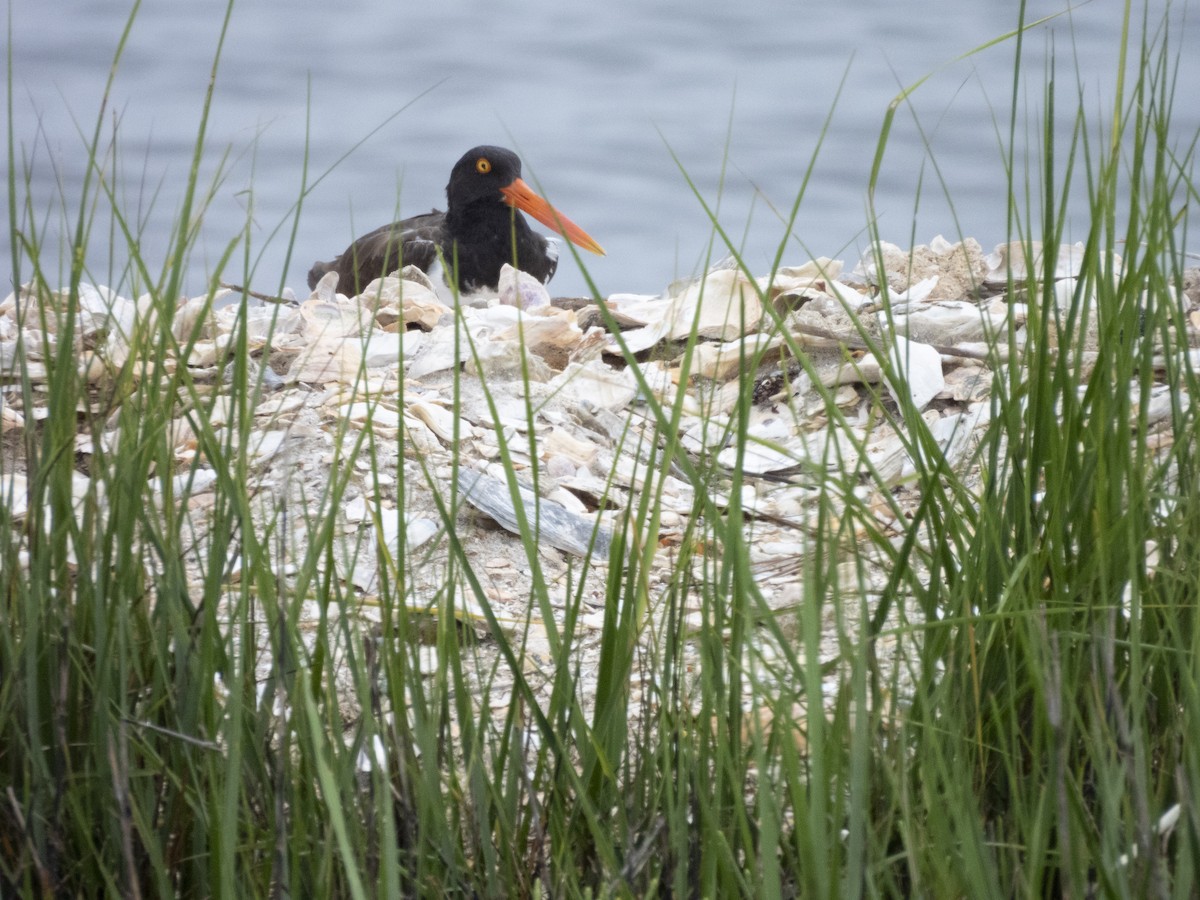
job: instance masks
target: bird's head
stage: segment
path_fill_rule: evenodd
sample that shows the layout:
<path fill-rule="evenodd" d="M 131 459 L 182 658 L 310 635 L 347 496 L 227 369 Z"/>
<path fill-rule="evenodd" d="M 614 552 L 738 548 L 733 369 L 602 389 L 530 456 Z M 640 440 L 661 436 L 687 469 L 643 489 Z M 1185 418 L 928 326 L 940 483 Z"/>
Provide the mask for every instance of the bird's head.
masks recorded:
<path fill-rule="evenodd" d="M 579 246 L 602 256 L 605 252 L 595 240 L 530 188 L 521 177 L 521 163 L 519 157 L 511 151 L 500 147 L 483 145 L 469 151 L 454 165 L 446 190 L 449 207 L 452 213 L 457 213 L 480 201 L 497 201 L 527 213 L 540 222 Z"/>

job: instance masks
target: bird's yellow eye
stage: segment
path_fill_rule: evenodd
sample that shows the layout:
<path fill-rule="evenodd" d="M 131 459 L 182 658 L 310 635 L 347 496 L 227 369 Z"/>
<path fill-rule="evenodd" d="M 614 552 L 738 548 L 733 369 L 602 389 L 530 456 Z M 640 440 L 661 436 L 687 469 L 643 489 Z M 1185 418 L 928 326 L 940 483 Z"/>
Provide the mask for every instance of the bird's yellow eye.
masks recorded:
<path fill-rule="evenodd" d="M 491 171 L 492 165 L 489 159 L 485 157 L 480 157 L 476 162 L 475 166 L 478 173 L 483 174 L 487 174 Z"/>

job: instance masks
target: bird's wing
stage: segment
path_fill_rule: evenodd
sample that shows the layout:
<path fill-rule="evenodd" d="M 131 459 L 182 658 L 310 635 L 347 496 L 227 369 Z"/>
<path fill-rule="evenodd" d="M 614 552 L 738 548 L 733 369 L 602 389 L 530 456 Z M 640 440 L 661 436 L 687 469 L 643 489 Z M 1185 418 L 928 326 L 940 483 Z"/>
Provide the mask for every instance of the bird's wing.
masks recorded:
<path fill-rule="evenodd" d="M 373 280 L 407 265 L 414 265 L 426 272 L 436 260 L 438 249 L 444 237 L 444 214 L 434 209 L 430 213 L 416 216 L 380 227 L 358 238 L 337 258 L 327 263 L 315 263 L 308 276 L 310 288 L 328 271 L 336 271 L 339 275 L 339 289 L 348 295 L 356 294 Z"/>
<path fill-rule="evenodd" d="M 543 283 L 548 283 L 553 277 L 556 271 L 560 253 L 560 241 L 553 237 L 546 237 L 545 255 L 547 260 L 548 269 L 543 279 Z"/>
<path fill-rule="evenodd" d="M 436 259 L 444 229 L 444 214 L 435 210 L 430 213 L 409 218 L 377 229 L 360 238 L 343 254 L 343 258 L 350 254 L 363 283 L 407 265 L 414 265 L 426 271 Z"/>

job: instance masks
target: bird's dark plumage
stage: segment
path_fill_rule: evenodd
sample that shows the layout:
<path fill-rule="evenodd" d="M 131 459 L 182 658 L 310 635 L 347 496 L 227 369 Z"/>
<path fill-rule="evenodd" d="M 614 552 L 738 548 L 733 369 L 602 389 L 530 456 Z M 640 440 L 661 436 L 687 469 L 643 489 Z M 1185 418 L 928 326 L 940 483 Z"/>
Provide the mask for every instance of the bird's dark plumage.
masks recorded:
<path fill-rule="evenodd" d="M 523 210 L 583 248 L 602 254 L 599 244 L 530 189 L 522 179 L 520 158 L 507 149 L 482 145 L 469 151 L 454 165 L 447 188 L 447 212 L 435 210 L 378 228 L 359 238 L 333 261 L 315 263 L 307 276 L 310 289 L 329 271 L 338 272 L 340 293 L 356 295 L 374 279 L 411 264 L 427 272 L 442 254 L 449 284 L 451 272 L 457 271 L 459 293 L 496 288 L 502 264 L 515 262 L 517 267 L 546 283 L 555 274 L 557 253 L 544 236 L 533 231 L 519 210 Z"/>

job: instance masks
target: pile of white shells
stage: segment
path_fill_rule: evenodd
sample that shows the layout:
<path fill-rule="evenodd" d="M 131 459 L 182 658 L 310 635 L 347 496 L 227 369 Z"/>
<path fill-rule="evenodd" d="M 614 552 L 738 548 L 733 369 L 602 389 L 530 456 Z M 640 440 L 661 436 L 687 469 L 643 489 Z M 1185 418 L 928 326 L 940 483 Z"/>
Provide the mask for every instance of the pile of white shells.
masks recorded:
<path fill-rule="evenodd" d="M 69 323 L 67 291 L 47 295 L 25 289 L 0 302 L 0 499 L 19 520 L 25 513 L 24 435 L 49 413 L 48 369 L 66 338 L 88 397 L 66 399 L 109 423 L 95 430 L 81 414 L 77 459 L 115 450 L 118 415 L 106 386 L 121 367 L 133 364 L 136 379 L 177 379 L 184 368 L 194 389 L 163 433 L 176 464 L 174 494 L 197 540 L 187 559 L 198 588 L 206 568 L 206 523 L 220 479 L 205 445 L 245 454 L 257 516 L 280 531 L 278 574 L 294 575 L 312 540 L 310 510 L 338 478 L 348 483 L 337 517 L 335 575 L 360 604 L 340 609 L 370 630 L 381 602 L 437 609 L 453 535 L 459 540 L 497 618 L 526 642 L 529 673 L 548 660 L 542 605 L 532 607 L 534 568 L 550 589 L 550 608 L 562 613 L 584 579 L 582 627 L 598 634 L 603 618 L 604 585 L 626 514 L 650 480 L 661 498 L 653 588 L 669 582 L 689 520 L 701 510 L 741 505 L 756 579 L 769 605 L 793 608 L 801 599 L 808 529 L 815 527 L 814 490 L 829 465 L 860 475 L 861 497 L 885 533 L 903 534 L 914 466 L 898 422 L 917 414 L 925 419 L 949 466 L 963 471 L 990 415 L 989 392 L 998 367 L 1020 365 L 1026 304 L 1007 287 L 1046 267 L 1042 249 L 1007 244 L 986 255 L 974 240 L 952 244 L 940 238 L 911 250 L 880 244 L 852 268 L 826 257 L 754 278 L 730 262 L 655 296 L 613 295 L 603 304 L 550 298 L 542 284 L 507 268 L 497 296 L 448 306 L 422 272 L 410 269 L 375 282 L 357 298 L 339 294 L 333 272 L 304 301 L 257 299 L 238 289 L 180 301 L 169 324 L 149 298 L 126 299 L 103 287 L 82 286 Z M 665 442 L 651 400 L 668 409 L 679 402 L 678 446 L 692 459 L 717 463 L 716 496 L 701 499 L 679 466 L 664 474 L 647 468 L 648 450 Z M 1055 248 L 1055 295 L 1065 308 L 1077 293 L 1082 246 Z M 252 427 L 237 418 L 245 398 L 230 388 L 231 357 L 246 347 Z M 1172 384 L 1152 393 L 1149 426 L 1167 428 Z M 847 621 L 830 610 L 822 655 L 836 659 Z M 404 551 L 404 599 L 382 595 L 387 570 Z M 742 449 L 731 439 L 748 381 L 753 395 Z M 463 621 L 483 620 L 478 598 L 462 590 L 455 602 Z M 146 362 L 138 355 L 165 327 L 172 335 L 171 349 Z M 1192 336 L 1200 332 L 1196 296 L 1177 297 Z M 737 466 L 744 481 L 737 497 L 718 473 Z M 503 677 L 480 702 L 507 704 Z M 533 558 L 516 532 L 538 529 Z M 236 558 L 225 562 L 230 585 L 244 575 Z M 76 475 L 79 496 L 89 493 L 88 464 Z M 1084 351 L 1096 341 L 1094 315 L 1081 338 Z M 315 601 L 306 601 L 305 628 L 321 617 Z M 162 474 L 155 473 L 149 496 L 161 491 Z M 579 653 L 595 652 L 595 641 L 584 638 Z M 774 652 L 764 635 L 759 660 Z"/>

